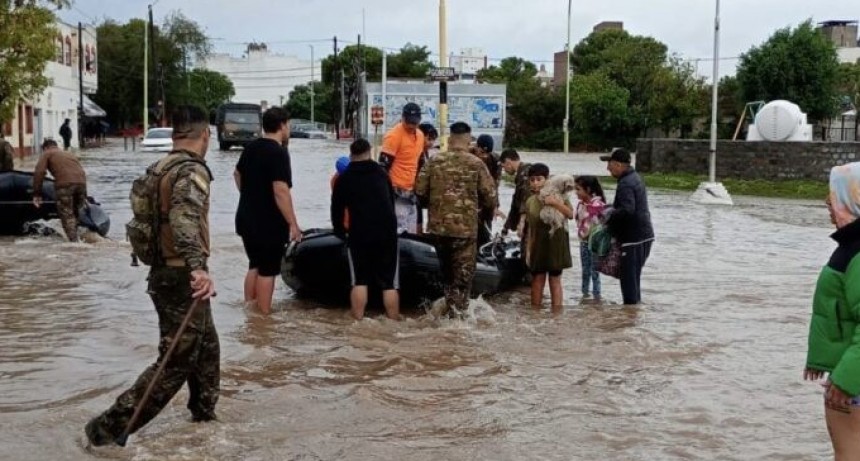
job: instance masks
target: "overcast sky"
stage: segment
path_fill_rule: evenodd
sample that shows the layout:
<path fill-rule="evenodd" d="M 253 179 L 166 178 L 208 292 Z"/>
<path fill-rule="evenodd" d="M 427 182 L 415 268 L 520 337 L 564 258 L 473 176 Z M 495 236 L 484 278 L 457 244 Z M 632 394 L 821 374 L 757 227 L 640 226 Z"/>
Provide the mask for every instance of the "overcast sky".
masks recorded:
<path fill-rule="evenodd" d="M 428 46 L 434 53 L 438 53 L 438 0 L 159 0 L 154 7 L 154 19 L 159 23 L 172 10 L 179 10 L 202 26 L 218 51 L 241 55 L 246 41 L 268 42 L 270 50 L 310 58 L 309 43 L 314 44 L 317 59 L 332 52 L 331 36 L 354 43 L 363 28 L 362 11 L 365 17 L 362 41 L 376 46 L 398 48 L 407 42 Z M 563 0 L 448 0 L 448 50 L 456 53 L 464 47 L 482 47 L 492 60 L 514 55 L 547 65 L 547 71 L 552 72 L 552 53 L 563 49 L 566 38 L 567 2 Z M 575 44 L 589 33 L 594 25 L 602 21 L 622 21 L 629 33 L 651 36 L 665 43 L 671 51 L 687 59 L 708 58 L 713 55 L 713 36 L 714 0 L 614 0 L 586 1 L 573 1 L 571 42 Z M 722 0 L 721 57 L 734 57 L 765 40 L 778 28 L 796 25 L 810 17 L 813 21 L 860 19 L 860 0 Z M 148 2 L 144 0 L 74 0 L 73 10 L 59 12 L 66 22 L 99 22 L 106 17 L 123 22 L 132 17 L 144 18 Z M 736 60 L 721 62 L 722 74 L 733 73 Z M 710 75 L 710 62 L 699 61 L 699 73 Z M 327 39 L 327 42 L 288 43 Z"/>

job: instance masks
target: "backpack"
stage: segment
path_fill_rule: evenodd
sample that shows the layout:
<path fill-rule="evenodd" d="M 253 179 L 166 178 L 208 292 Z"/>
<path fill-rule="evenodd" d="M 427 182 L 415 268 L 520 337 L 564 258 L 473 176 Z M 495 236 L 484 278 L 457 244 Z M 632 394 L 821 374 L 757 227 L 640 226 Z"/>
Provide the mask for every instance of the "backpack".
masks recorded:
<path fill-rule="evenodd" d="M 194 162 L 206 166 L 203 161 L 195 158 L 181 158 L 167 161 L 163 160 L 148 167 L 146 173 L 133 181 L 129 197 L 131 202 L 132 218 L 126 225 L 126 237 L 132 247 L 132 254 L 141 262 L 146 265 L 152 266 L 161 260 L 160 236 L 161 212 L 160 208 L 161 202 L 160 192 L 162 179 L 173 169 L 183 164 Z"/>

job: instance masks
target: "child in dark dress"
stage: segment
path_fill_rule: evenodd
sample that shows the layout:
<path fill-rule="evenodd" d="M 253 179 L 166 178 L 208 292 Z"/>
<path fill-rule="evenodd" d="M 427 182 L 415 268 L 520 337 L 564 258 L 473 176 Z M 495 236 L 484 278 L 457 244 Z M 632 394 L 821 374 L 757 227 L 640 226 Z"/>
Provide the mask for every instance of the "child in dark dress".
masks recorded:
<path fill-rule="evenodd" d="M 544 288 L 549 278 L 552 311 L 559 311 L 562 306 L 563 295 L 561 277 L 563 269 L 572 267 L 567 220 L 564 227 L 550 235 L 550 226 L 541 220 L 540 212 L 544 205 L 555 207 L 568 220 L 574 219 L 574 209 L 567 198 L 548 197 L 543 203 L 538 193 L 549 177 L 549 169 L 545 164 L 537 163 L 530 167 L 528 174 L 532 195 L 526 202 L 524 217 L 527 224 L 526 247 L 526 262 L 532 274 L 531 303 L 536 309 L 541 307 Z"/>

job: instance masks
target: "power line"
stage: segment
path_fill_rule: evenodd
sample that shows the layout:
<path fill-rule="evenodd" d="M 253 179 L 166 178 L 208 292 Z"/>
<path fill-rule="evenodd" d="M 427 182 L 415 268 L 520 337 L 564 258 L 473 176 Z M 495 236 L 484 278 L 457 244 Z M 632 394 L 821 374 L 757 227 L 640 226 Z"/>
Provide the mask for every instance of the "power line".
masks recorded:
<path fill-rule="evenodd" d="M 316 69 L 321 66 L 305 66 L 303 67 L 288 68 L 278 69 L 254 70 L 219 71 L 219 72 L 226 75 L 241 74 L 249 73 L 250 74 L 262 73 L 283 72 L 287 72 L 305 70 Z M 238 76 L 238 78 L 254 78 L 252 77 L 244 77 Z M 259 77 L 262 78 L 277 78 L 273 76 L 274 77 Z"/>

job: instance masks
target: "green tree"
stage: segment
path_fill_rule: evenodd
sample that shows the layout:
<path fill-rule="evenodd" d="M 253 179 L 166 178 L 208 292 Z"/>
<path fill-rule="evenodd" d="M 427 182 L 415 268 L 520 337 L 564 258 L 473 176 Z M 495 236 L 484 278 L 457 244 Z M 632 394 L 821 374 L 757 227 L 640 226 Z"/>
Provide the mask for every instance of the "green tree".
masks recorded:
<path fill-rule="evenodd" d="M 592 33 L 574 47 L 571 62 L 574 74 L 588 74 L 600 71 L 630 93 L 629 104 L 631 120 L 632 137 L 640 133 L 651 126 L 659 123 L 659 116 L 649 109 L 657 105 L 652 99 L 659 96 L 654 87 L 667 62 L 667 47 L 663 44 L 651 37 L 631 35 L 624 30 L 605 30 Z"/>
<path fill-rule="evenodd" d="M 497 67 L 494 65 L 484 69 L 479 70 L 477 76 L 478 80 L 488 83 L 505 83 L 511 85 L 522 84 L 528 86 L 535 85 L 540 86 L 535 79 L 538 72 L 537 68 L 535 64 L 518 57 L 509 57 L 502 60 Z"/>
<path fill-rule="evenodd" d="M 99 71 L 100 86 L 95 99 L 108 113 L 108 119 L 117 127 L 140 122 L 143 112 L 143 37 L 148 23 L 138 19 L 133 19 L 124 25 L 108 19 L 98 27 Z M 161 98 L 161 89 L 164 88 L 167 111 L 173 105 L 184 103 L 195 103 L 203 105 L 207 99 L 194 90 L 192 84 L 193 73 L 190 69 L 191 59 L 203 59 L 211 51 L 211 45 L 199 25 L 179 13 L 173 13 L 165 19 L 163 26 L 154 28 L 154 35 L 150 39 L 156 55 L 149 57 L 149 100 L 147 105 L 152 118 L 159 116 L 157 103 Z M 223 96 L 219 93 L 208 99 L 217 99 Z"/>
<path fill-rule="evenodd" d="M 388 76 L 394 78 L 405 78 L 422 79 L 426 77 L 433 65 L 429 60 L 430 52 L 426 46 L 419 46 L 408 43 L 402 47 L 398 53 L 390 54 L 387 59 L 387 66 Z"/>
<path fill-rule="evenodd" d="M 562 146 L 563 139 L 561 126 L 564 118 L 564 104 L 559 95 L 542 86 L 537 79 L 537 68 L 533 63 L 518 57 L 509 57 L 502 60 L 499 65 L 480 70 L 477 77 L 482 82 L 501 84 L 506 84 L 508 108 L 505 137 L 507 143 L 514 146 L 547 149 L 557 149 Z"/>
<path fill-rule="evenodd" d="M 624 136 L 629 127 L 630 121 L 628 104 L 630 95 L 629 91 L 619 85 L 603 73 L 596 72 L 588 74 L 572 76 L 571 84 L 571 114 L 573 127 L 577 134 L 600 144 L 610 143 L 614 140 Z"/>
<path fill-rule="evenodd" d="M 54 24 L 54 15 L 48 6 L 59 8 L 71 4 L 66 0 L 14 0 L 0 0 L 0 77 L 0 122 L 11 119 L 15 108 L 19 100 L 32 98 L 41 93 L 51 82 L 43 75 L 47 64 L 55 55 L 54 43 L 56 35 Z"/>
<path fill-rule="evenodd" d="M 331 120 L 339 120 L 340 99 L 339 95 L 341 69 L 343 71 L 344 79 L 345 116 L 344 126 L 355 128 L 355 114 L 359 101 L 359 74 L 364 69 L 367 81 L 380 81 L 381 77 L 382 57 L 382 49 L 368 46 L 351 45 L 344 48 L 335 60 L 334 55 L 329 55 L 321 61 L 322 73 L 322 83 L 331 88 L 335 95 L 330 114 Z"/>
<path fill-rule="evenodd" d="M 107 118 L 114 127 L 125 127 L 129 122 L 141 122 L 143 110 L 143 64 L 144 48 L 142 38 L 148 24 L 141 19 L 133 19 L 123 26 L 112 20 L 107 20 L 97 27 L 99 59 L 99 88 L 93 99 L 107 111 Z M 150 92 L 156 92 L 151 84 Z"/>
<path fill-rule="evenodd" d="M 331 115 L 340 108 L 334 107 L 333 100 L 334 96 L 333 87 L 324 84 L 321 82 L 317 81 L 313 82 L 314 94 L 314 121 L 329 124 L 333 124 L 335 119 Z M 297 85 L 289 94 L 289 100 L 285 106 L 290 112 L 293 118 L 298 118 L 310 120 L 311 116 L 311 87 L 308 83 L 307 85 Z"/>
<path fill-rule="evenodd" d="M 235 94 L 234 86 L 231 80 L 225 75 L 218 72 L 205 69 L 195 69 L 189 72 L 190 91 L 188 96 L 189 103 L 197 105 L 204 108 L 210 112 L 216 110 L 218 106 L 230 100 Z"/>
<path fill-rule="evenodd" d="M 785 99 L 796 103 L 814 120 L 823 121 L 835 114 L 837 106 L 837 75 L 839 66 L 834 44 L 813 28 L 812 21 L 808 20 L 794 29 L 786 28 L 779 30 L 760 46 L 752 48 L 741 56 L 736 75 L 742 91 L 743 98 L 748 101 Z"/>
<path fill-rule="evenodd" d="M 691 64 L 674 57 L 670 57 L 666 65 L 653 72 L 652 88 L 653 94 L 648 99 L 648 104 L 646 111 L 649 115 L 650 127 L 660 127 L 668 137 L 675 128 L 680 130 L 681 137 L 686 137 L 692 134 L 694 122 L 710 113 L 709 92 L 702 78 L 696 77 L 695 70 Z"/>
<path fill-rule="evenodd" d="M 847 102 L 856 109 L 860 109 L 860 63 L 844 63 L 839 66 L 837 81 L 837 88 L 838 96 L 843 100 Z"/>

